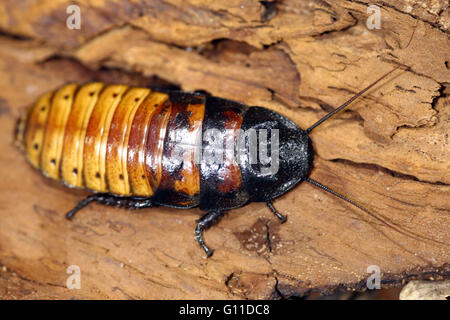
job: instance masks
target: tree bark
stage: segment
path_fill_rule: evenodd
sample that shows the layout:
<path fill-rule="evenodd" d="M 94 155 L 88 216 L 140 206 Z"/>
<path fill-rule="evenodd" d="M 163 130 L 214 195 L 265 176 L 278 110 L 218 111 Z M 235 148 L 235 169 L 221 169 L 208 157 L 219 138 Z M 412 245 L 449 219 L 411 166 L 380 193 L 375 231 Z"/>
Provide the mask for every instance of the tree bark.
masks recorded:
<path fill-rule="evenodd" d="M 450 140 L 450 70 L 450 9 L 447 1 L 328 1 L 174 0 L 78 2 L 81 15 L 81 30 L 66 27 L 68 0 L 22 1 L 5 0 L 0 3 L 0 176 L 0 297 L 9 299 L 92 298 L 212 299 L 275 298 L 301 296 L 313 291 L 330 292 L 336 289 L 365 290 L 369 266 L 379 266 L 382 286 L 400 284 L 412 278 L 442 279 L 450 276 Z M 282 226 L 262 203 L 254 203 L 229 212 L 220 223 L 205 233 L 206 241 L 216 252 L 207 260 L 192 236 L 196 221 L 202 213 L 199 209 L 185 210 L 151 208 L 135 212 L 92 204 L 69 223 L 63 216 L 88 192 L 71 190 L 47 179 L 31 167 L 13 143 L 14 120 L 41 94 L 72 81 L 83 83 L 91 81 L 119 82 L 132 85 L 177 88 L 187 91 L 202 90 L 217 96 L 272 109 L 290 118 L 302 128 L 306 128 L 396 65 L 404 66 L 337 116 L 311 132 L 316 155 L 311 177 L 367 207 L 390 225 L 384 224 L 349 204 L 306 183 L 302 183 L 275 201 L 275 207 L 289 218 Z M 72 265 L 80 266 L 81 289 L 66 288 L 67 268 Z M 369 5 L 376 5 L 380 12 L 379 28 L 373 28 L 376 11 L 368 11 Z"/>

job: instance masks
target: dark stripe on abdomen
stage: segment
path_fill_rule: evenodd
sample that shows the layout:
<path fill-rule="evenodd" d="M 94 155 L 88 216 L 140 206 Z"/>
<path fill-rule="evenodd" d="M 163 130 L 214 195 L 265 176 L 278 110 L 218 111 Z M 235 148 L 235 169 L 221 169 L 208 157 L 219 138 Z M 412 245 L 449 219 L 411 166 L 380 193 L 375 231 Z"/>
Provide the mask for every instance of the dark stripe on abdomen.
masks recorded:
<path fill-rule="evenodd" d="M 164 146 L 161 163 L 162 170 L 160 183 L 154 199 L 155 203 L 167 206 L 180 207 L 193 207 L 198 205 L 199 201 L 200 187 L 199 166 L 196 160 L 196 152 L 200 151 L 202 127 L 205 107 L 205 97 L 190 93 L 174 92 L 169 95 L 171 110 L 164 142 Z"/>
<path fill-rule="evenodd" d="M 240 206 L 246 203 L 249 198 L 248 194 L 243 185 L 240 167 L 236 160 L 236 146 L 239 132 L 247 106 L 236 102 L 214 97 L 208 97 L 206 103 L 205 119 L 203 125 L 203 139 L 202 152 L 203 156 L 200 168 L 200 180 L 201 184 L 200 199 L 200 209 L 208 211 L 216 208 L 218 203 L 223 207 L 231 208 Z"/>

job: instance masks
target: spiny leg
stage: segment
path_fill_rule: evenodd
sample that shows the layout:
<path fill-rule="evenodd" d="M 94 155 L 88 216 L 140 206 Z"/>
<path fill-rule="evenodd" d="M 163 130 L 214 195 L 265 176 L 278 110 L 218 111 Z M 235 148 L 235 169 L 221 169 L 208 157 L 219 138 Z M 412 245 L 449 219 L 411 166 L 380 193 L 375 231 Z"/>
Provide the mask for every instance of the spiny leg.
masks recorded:
<path fill-rule="evenodd" d="M 76 213 L 85 207 L 90 203 L 94 201 L 97 201 L 97 199 L 99 195 L 97 194 L 89 196 L 88 197 L 81 201 L 71 210 L 66 214 L 66 218 L 70 220 L 71 219 L 73 218 Z"/>
<path fill-rule="evenodd" d="M 276 217 L 283 223 L 287 221 L 287 217 L 278 212 L 273 205 L 272 201 L 267 201 L 266 203 L 269 208 Z"/>
<path fill-rule="evenodd" d="M 66 214 L 66 219 L 72 219 L 76 213 L 85 207 L 90 203 L 95 201 L 96 202 L 107 205 L 114 205 L 118 207 L 124 207 L 132 209 L 144 208 L 153 206 L 150 198 L 126 197 L 120 197 L 109 194 L 102 193 L 104 194 L 96 194 L 88 196 L 87 198 L 81 201 L 71 210 Z"/>
<path fill-rule="evenodd" d="M 213 254 L 213 250 L 210 250 L 206 245 L 203 239 L 202 233 L 217 222 L 219 218 L 223 215 L 223 211 L 213 211 L 209 212 L 203 216 L 198 220 L 197 219 L 197 224 L 196 228 L 194 232 L 195 233 L 195 237 L 200 246 L 203 248 L 207 256 L 209 257 Z"/>

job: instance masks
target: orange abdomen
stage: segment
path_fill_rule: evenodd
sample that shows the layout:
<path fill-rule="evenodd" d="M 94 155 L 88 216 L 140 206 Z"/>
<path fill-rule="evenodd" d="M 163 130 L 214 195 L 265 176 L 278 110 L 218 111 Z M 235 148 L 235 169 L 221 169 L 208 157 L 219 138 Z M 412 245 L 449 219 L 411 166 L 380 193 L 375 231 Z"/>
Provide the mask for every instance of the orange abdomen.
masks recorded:
<path fill-rule="evenodd" d="M 44 94 L 20 121 L 17 136 L 22 148 L 31 164 L 49 177 L 61 181 L 70 186 L 122 196 L 151 197 L 163 189 L 166 200 L 178 206 L 192 206 L 198 204 L 200 185 L 199 167 L 195 160 L 195 146 L 201 145 L 202 124 L 205 112 L 205 99 L 201 96 L 185 93 L 170 94 L 152 91 L 146 88 L 133 88 L 123 85 L 106 85 L 102 83 L 91 83 L 84 85 L 69 84 L 53 92 Z M 176 157 L 175 152 L 179 152 L 178 146 L 182 146 L 182 158 Z"/>

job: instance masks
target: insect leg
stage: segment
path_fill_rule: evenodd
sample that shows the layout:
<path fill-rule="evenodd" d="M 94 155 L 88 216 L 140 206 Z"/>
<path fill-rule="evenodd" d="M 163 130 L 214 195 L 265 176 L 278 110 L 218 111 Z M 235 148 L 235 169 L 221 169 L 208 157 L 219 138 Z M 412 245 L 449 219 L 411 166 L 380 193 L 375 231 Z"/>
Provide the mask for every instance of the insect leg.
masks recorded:
<path fill-rule="evenodd" d="M 213 254 L 213 250 L 209 249 L 204 242 L 203 238 L 202 233 L 217 222 L 219 218 L 223 215 L 223 211 L 212 211 L 210 212 L 209 212 L 203 216 L 198 220 L 197 221 L 197 225 L 195 231 L 194 231 L 196 239 L 207 255 L 209 257 Z"/>
<path fill-rule="evenodd" d="M 72 219 L 75 214 L 86 206 L 90 203 L 94 201 L 102 204 L 120 207 L 125 207 L 131 209 L 136 209 L 149 207 L 154 206 L 150 198 L 126 197 L 120 197 L 109 194 L 94 194 L 79 202 L 78 205 L 66 214 L 66 219 Z"/>
<path fill-rule="evenodd" d="M 77 212 L 82 209 L 90 203 L 94 201 L 97 201 L 98 196 L 101 196 L 97 194 L 95 194 L 90 196 L 89 196 L 83 200 L 78 203 L 75 207 L 66 214 L 66 218 L 70 220 L 71 219 L 72 219 Z"/>
<path fill-rule="evenodd" d="M 274 215 L 283 223 L 287 221 L 287 217 L 278 212 L 273 205 L 272 201 L 270 201 L 266 202 L 267 205 Z"/>

